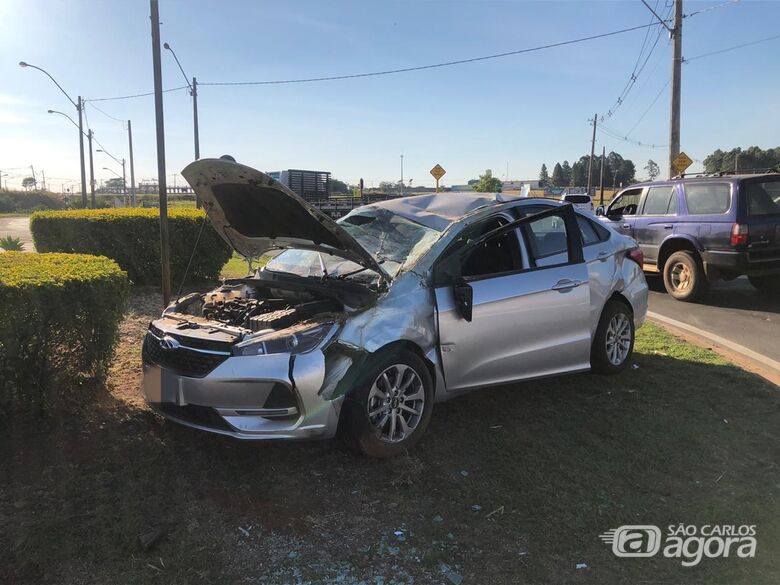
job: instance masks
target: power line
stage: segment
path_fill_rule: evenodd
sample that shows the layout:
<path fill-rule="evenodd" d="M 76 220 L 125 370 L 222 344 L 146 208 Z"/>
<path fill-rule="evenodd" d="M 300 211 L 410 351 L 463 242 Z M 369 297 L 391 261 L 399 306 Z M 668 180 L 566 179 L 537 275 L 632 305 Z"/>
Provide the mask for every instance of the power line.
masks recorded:
<path fill-rule="evenodd" d="M 635 124 L 631 127 L 626 136 L 629 136 L 633 131 L 642 121 L 649 112 L 653 107 L 660 97 L 664 91 L 670 84 L 671 80 L 669 79 L 661 88 L 655 97 L 645 111 L 640 117 Z"/>
<path fill-rule="evenodd" d="M 127 95 L 103 98 L 93 98 L 84 101 L 91 102 L 111 101 L 118 100 L 130 99 L 150 96 L 154 95 L 154 91 L 150 92 Z M 185 89 L 189 89 L 189 86 L 181 86 L 179 87 L 172 88 L 161 90 L 165 93 L 176 91 L 179 91 Z"/>
<path fill-rule="evenodd" d="M 727 6 L 735 4 L 740 2 L 740 0 L 727 0 L 727 1 L 698 10 L 684 15 L 684 19 L 685 18 L 691 17 L 699 14 L 708 12 Z"/>
<path fill-rule="evenodd" d="M 693 57 L 684 59 L 685 63 L 699 59 L 723 53 L 769 41 L 779 39 L 780 35 L 776 35 L 774 36 L 768 37 L 749 42 L 715 51 L 698 55 Z"/>
<path fill-rule="evenodd" d="M 124 126 L 125 120 L 117 118 L 109 114 L 94 104 L 91 104 L 90 107 L 92 107 L 105 116 L 113 120 L 121 122 L 122 122 Z M 89 102 L 92 100 L 87 100 L 85 101 Z"/>
<path fill-rule="evenodd" d="M 380 76 L 452 66 L 517 55 L 589 41 L 652 27 L 658 26 L 658 23 L 651 23 L 585 37 L 502 53 L 445 62 L 412 67 L 355 74 L 296 79 L 232 82 L 210 82 L 202 83 L 198 85 L 219 86 L 262 85 L 273 85 L 330 81 Z"/>

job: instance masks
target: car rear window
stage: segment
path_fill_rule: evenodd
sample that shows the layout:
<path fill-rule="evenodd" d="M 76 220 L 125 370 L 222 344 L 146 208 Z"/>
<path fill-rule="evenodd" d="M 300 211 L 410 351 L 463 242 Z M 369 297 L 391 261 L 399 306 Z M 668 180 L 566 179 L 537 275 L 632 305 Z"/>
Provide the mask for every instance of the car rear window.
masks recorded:
<path fill-rule="evenodd" d="M 599 243 L 609 239 L 610 232 L 605 228 L 577 214 L 577 221 L 582 236 L 583 246 L 587 246 Z"/>
<path fill-rule="evenodd" d="M 701 183 L 699 184 L 687 184 L 684 186 L 685 196 L 689 214 L 694 215 L 704 215 L 723 214 L 727 212 L 730 206 L 731 196 L 731 188 L 729 183 Z"/>
<path fill-rule="evenodd" d="M 591 202 L 590 196 L 586 195 L 565 195 L 564 198 L 565 201 L 575 204 L 586 204 Z"/>
<path fill-rule="evenodd" d="M 745 184 L 747 196 L 748 210 L 748 216 L 757 216 L 780 215 L 780 181 L 753 182 Z"/>

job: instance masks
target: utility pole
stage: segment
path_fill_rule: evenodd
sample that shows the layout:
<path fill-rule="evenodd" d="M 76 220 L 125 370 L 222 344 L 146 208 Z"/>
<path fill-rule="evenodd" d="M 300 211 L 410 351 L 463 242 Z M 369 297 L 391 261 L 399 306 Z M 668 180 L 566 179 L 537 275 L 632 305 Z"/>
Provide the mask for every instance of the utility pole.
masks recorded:
<path fill-rule="evenodd" d="M 197 95 L 197 80 L 193 76 L 192 81 L 193 112 L 194 134 L 194 148 L 195 160 L 200 159 L 199 140 L 198 110 Z"/>
<path fill-rule="evenodd" d="M 404 195 L 404 189 L 403 168 L 403 162 L 404 156 L 402 153 L 400 156 L 400 194 L 402 198 Z"/>
<path fill-rule="evenodd" d="M 94 177 L 93 155 L 93 151 L 92 142 L 93 133 L 90 128 L 88 131 L 89 159 L 90 175 L 91 208 L 96 208 L 95 182 Z"/>
<path fill-rule="evenodd" d="M 79 119 L 79 143 L 80 165 L 81 180 L 82 202 L 83 209 L 86 209 L 88 205 L 87 201 L 86 182 L 84 147 L 83 116 L 84 102 L 82 97 L 78 95 L 77 102 L 77 107 Z"/>
<path fill-rule="evenodd" d="M 169 303 L 171 294 L 168 217 L 167 212 L 167 191 L 165 153 L 164 122 L 161 62 L 159 4 L 158 0 L 150 0 L 152 49 L 153 64 L 157 154 L 160 222 L 161 270 L 163 304 L 166 308 Z"/>
<path fill-rule="evenodd" d="M 42 177 L 42 190 L 45 191 L 46 191 L 46 185 L 45 170 L 43 170 L 41 171 Z"/>
<path fill-rule="evenodd" d="M 134 163 L 133 152 L 132 133 L 131 122 L 129 119 L 127 122 L 128 139 L 129 143 L 129 156 L 130 170 L 131 192 L 131 206 L 136 207 L 136 189 L 134 173 Z"/>
<path fill-rule="evenodd" d="M 590 156 L 588 168 L 587 187 L 587 193 L 590 197 L 591 194 L 592 180 L 592 170 L 594 155 L 596 132 L 597 121 L 598 113 L 594 114 L 593 123 L 592 140 Z"/>
<path fill-rule="evenodd" d="M 602 152 L 600 174 L 600 205 L 603 206 L 604 204 L 604 177 L 605 155 L 605 147 L 603 146 Z"/>
<path fill-rule="evenodd" d="M 670 32 L 673 44 L 672 78 L 671 93 L 670 130 L 669 151 L 669 179 L 677 174 L 676 170 L 672 162 L 680 154 L 680 124 L 682 45 L 683 0 L 675 0 L 675 18 L 674 27 Z"/>

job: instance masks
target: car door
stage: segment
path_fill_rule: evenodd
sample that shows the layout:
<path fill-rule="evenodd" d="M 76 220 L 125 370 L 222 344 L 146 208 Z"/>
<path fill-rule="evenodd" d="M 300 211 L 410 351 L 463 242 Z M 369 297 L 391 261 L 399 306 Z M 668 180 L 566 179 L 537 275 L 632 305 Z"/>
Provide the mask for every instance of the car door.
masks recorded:
<path fill-rule="evenodd" d="M 615 198 L 610 204 L 605 214 L 607 219 L 615 229 L 621 233 L 630 237 L 634 237 L 634 223 L 644 188 L 632 188 L 624 191 Z"/>
<path fill-rule="evenodd" d="M 446 388 L 451 391 L 589 368 L 590 342 L 589 318 L 590 300 L 588 277 L 574 211 L 570 206 L 561 206 L 509 222 L 485 234 L 458 239 L 442 255 L 433 270 L 440 350 Z M 497 261 L 492 250 L 512 246 L 522 251 L 522 262 Z M 562 259 L 554 264 L 547 260 L 556 256 Z"/>
<path fill-rule="evenodd" d="M 653 264 L 657 263 L 659 249 L 664 240 L 673 233 L 676 222 L 678 196 L 674 184 L 663 184 L 648 187 L 642 203 L 640 212 L 634 220 L 633 235 L 642 250 L 646 262 Z"/>

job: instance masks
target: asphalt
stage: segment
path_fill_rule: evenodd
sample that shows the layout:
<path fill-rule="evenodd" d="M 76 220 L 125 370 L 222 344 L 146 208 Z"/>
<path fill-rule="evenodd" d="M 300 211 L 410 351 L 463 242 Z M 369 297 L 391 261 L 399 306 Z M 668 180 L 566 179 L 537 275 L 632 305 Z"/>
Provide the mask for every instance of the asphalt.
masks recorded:
<path fill-rule="evenodd" d="M 780 362 L 780 294 L 773 297 L 761 294 L 752 287 L 746 278 L 742 277 L 729 282 L 716 282 L 707 294 L 694 304 L 676 301 L 665 292 L 660 277 L 648 276 L 648 283 L 651 289 L 649 301 L 649 310 L 663 316 L 724 338 L 772 360 Z"/>
<path fill-rule="evenodd" d="M 674 300 L 665 292 L 660 277 L 648 276 L 650 288 L 649 310 L 664 317 L 725 339 L 776 362 L 780 362 L 780 296 L 773 298 L 758 293 L 744 277 L 730 282 L 719 282 L 712 286 L 709 292 L 698 303 L 686 303 Z M 28 217 L 22 216 L 0 217 L 0 236 L 11 235 L 21 238 L 27 250 L 33 250 Z"/>
<path fill-rule="evenodd" d="M 9 236 L 17 237 L 21 239 L 24 245 L 24 249 L 28 251 L 33 251 L 34 249 L 32 241 L 32 237 L 29 228 L 29 216 L 5 216 L 0 218 L 0 237 Z"/>

